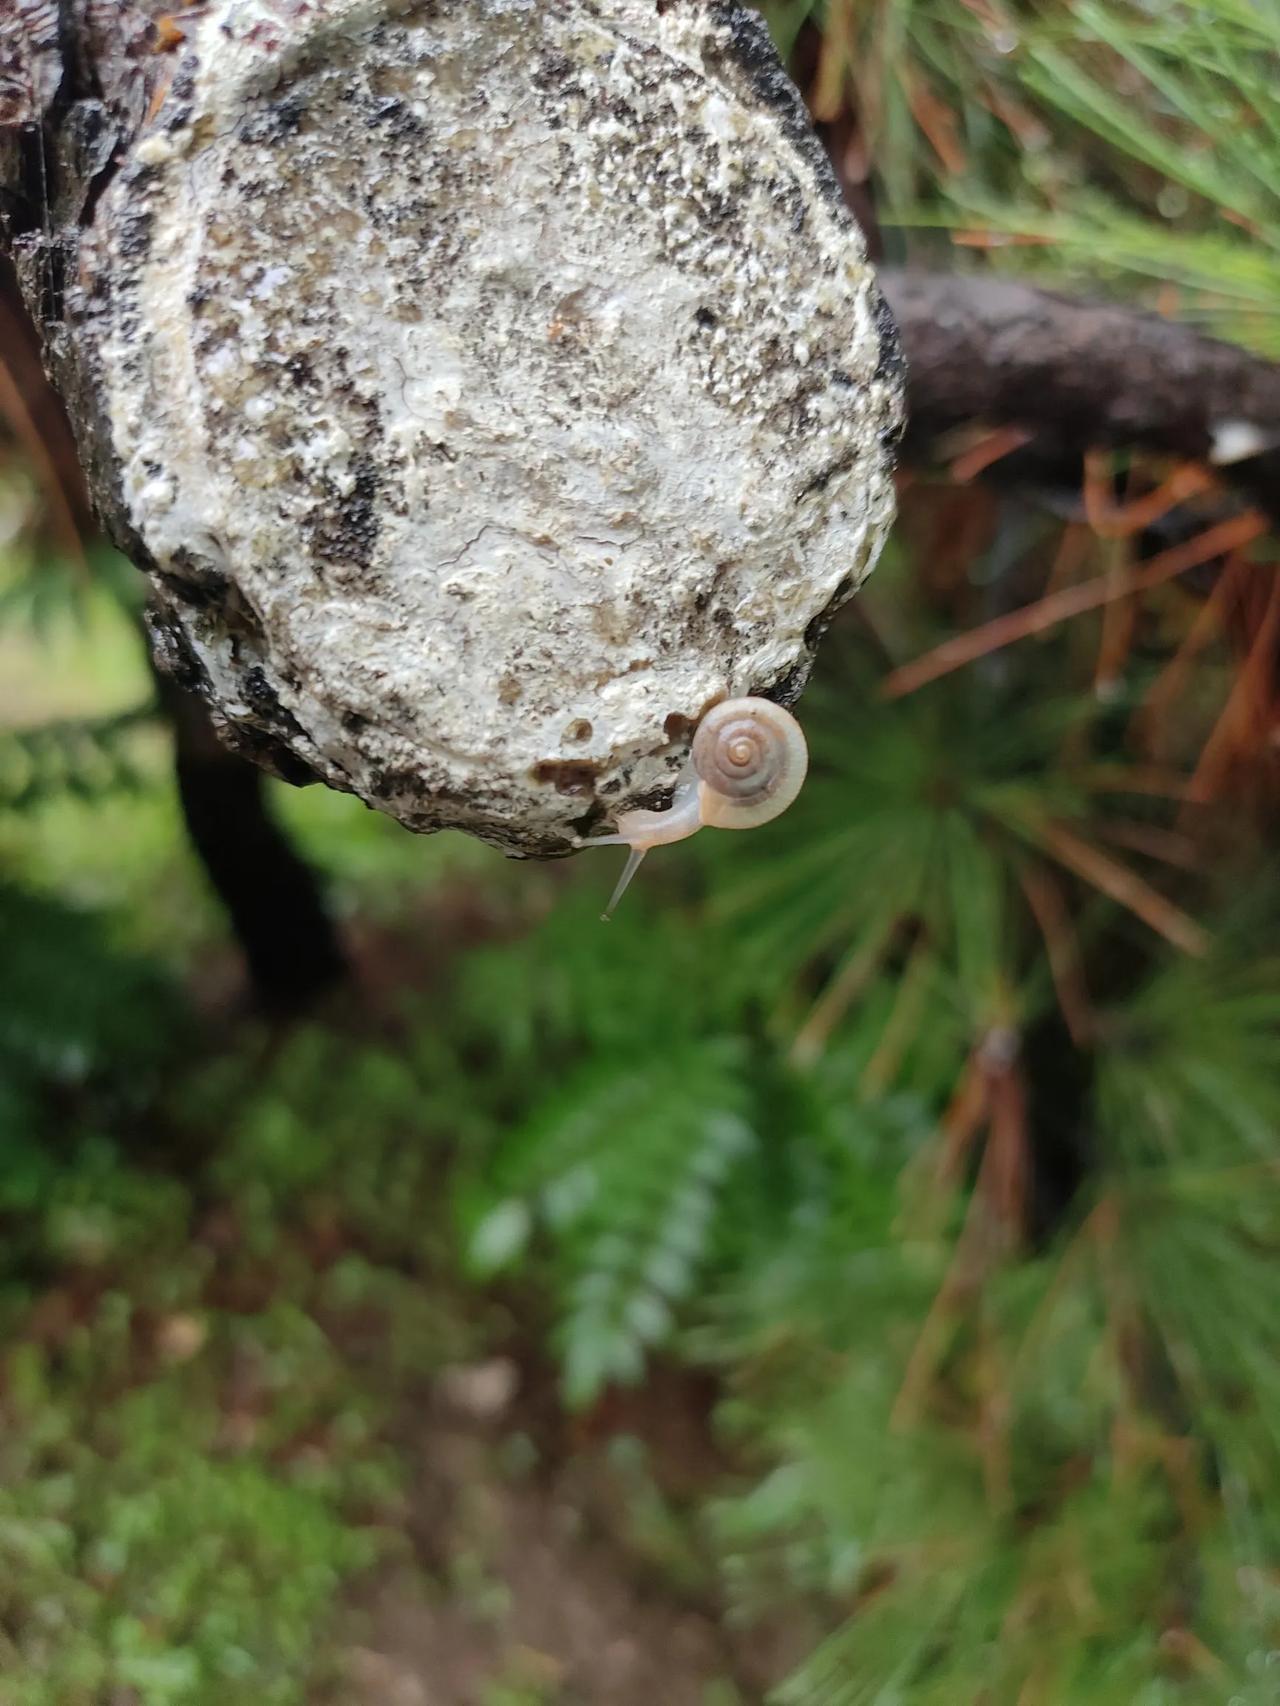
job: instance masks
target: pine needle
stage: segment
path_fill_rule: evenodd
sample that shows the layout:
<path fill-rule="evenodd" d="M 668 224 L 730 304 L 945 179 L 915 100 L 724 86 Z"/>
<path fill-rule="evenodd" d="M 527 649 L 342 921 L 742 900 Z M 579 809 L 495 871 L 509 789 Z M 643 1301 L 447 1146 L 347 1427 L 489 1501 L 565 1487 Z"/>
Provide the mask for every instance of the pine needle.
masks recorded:
<path fill-rule="evenodd" d="M 1210 936 L 1200 926 L 1132 871 L 1060 824 L 1044 822 L 1032 831 L 1034 839 L 1062 864 L 1138 917 L 1172 944 L 1188 954 L 1202 956 L 1208 951 Z"/>
<path fill-rule="evenodd" d="M 1065 589 L 949 640 L 891 673 L 881 686 L 881 697 L 895 699 L 916 692 L 922 687 L 982 657 L 1119 599 L 1161 585 L 1196 567 L 1239 548 L 1265 535 L 1270 528 L 1261 513 L 1251 510 L 1207 529 L 1195 538 L 1168 549 L 1119 577 L 1105 576 Z"/>

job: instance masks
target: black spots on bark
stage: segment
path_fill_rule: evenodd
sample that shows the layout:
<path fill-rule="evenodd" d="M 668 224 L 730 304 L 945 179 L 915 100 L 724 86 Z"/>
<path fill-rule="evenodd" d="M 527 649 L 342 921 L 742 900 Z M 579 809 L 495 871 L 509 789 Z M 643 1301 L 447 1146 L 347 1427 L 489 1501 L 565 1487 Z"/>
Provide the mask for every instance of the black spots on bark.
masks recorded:
<path fill-rule="evenodd" d="M 858 451 L 851 451 L 836 460 L 810 478 L 798 493 L 795 501 L 798 504 L 811 494 L 822 492 L 830 483 L 832 479 L 847 472 L 854 467 L 858 459 Z"/>
<path fill-rule="evenodd" d="M 192 103 L 195 97 L 195 81 L 199 66 L 198 60 L 192 55 L 184 59 L 169 88 L 168 98 L 179 103 Z"/>
<path fill-rule="evenodd" d="M 879 353 L 874 378 L 898 389 L 905 380 L 906 366 L 897 323 L 887 300 L 878 288 L 874 288 L 874 321 L 879 344 Z"/>
<path fill-rule="evenodd" d="M 296 94 L 287 97 L 270 108 L 267 115 L 273 127 L 273 139 L 282 140 L 296 134 L 301 128 L 306 109 L 305 102 Z"/>
<path fill-rule="evenodd" d="M 847 213 L 846 205 L 831 163 L 815 132 L 800 95 L 781 64 L 764 20 L 737 0 L 711 0 L 710 15 L 724 45 L 711 42 L 703 51 L 704 65 L 711 76 L 719 72 L 728 82 L 744 82 L 757 101 L 777 114 L 784 135 L 806 161 L 822 194 L 832 205 Z"/>
<path fill-rule="evenodd" d="M 716 563 L 710 582 L 698 591 L 694 600 L 694 608 L 697 614 L 717 629 L 724 631 L 732 627 L 734 618 L 732 612 L 723 601 L 729 579 L 737 564 L 730 559 Z"/>
<path fill-rule="evenodd" d="M 313 389 L 317 382 L 312 360 L 304 351 L 294 354 L 285 364 L 284 371 L 295 387 Z"/>
<path fill-rule="evenodd" d="M 423 142 L 429 137 L 429 130 L 427 125 L 405 100 L 397 96 L 376 97 L 369 110 L 370 123 L 394 138 L 412 142 Z"/>
<path fill-rule="evenodd" d="M 243 120 L 240 135 L 245 143 L 255 146 L 277 146 L 287 143 L 300 132 L 307 112 L 306 100 L 296 90 L 253 111 Z"/>
<path fill-rule="evenodd" d="M 775 200 L 784 219 L 789 225 L 794 234 L 798 236 L 803 234 L 807 225 L 808 213 L 804 192 L 798 182 L 792 181 L 777 187 L 775 194 Z"/>
<path fill-rule="evenodd" d="M 580 85 L 575 79 L 576 68 L 573 60 L 565 53 L 557 49 L 549 49 L 541 54 L 533 70 L 531 79 L 535 88 L 544 94 L 574 93 L 580 91 Z"/>
<path fill-rule="evenodd" d="M 805 657 L 792 666 L 787 672 L 760 692 L 757 696 L 769 699 L 785 708 L 792 706 L 799 698 L 808 680 L 812 665 L 812 657 Z"/>
<path fill-rule="evenodd" d="M 288 748 L 273 734 L 247 724 L 226 725 L 223 738 L 233 751 L 261 769 L 266 770 L 291 786 L 304 787 L 320 782 L 321 778 L 311 767 Z M 343 784 L 331 776 L 326 779 L 331 787 L 342 788 Z"/>
<path fill-rule="evenodd" d="M 462 803 L 467 802 L 465 793 L 445 787 L 438 778 L 427 778 L 420 771 L 407 768 L 375 768 L 370 772 L 368 792 L 373 798 L 380 800 L 396 799 L 417 801 L 425 805 L 435 806 L 438 802 L 452 800 Z"/>
<path fill-rule="evenodd" d="M 207 673 L 195 652 L 184 628 L 174 612 L 156 603 L 147 608 L 144 619 L 155 666 L 158 672 L 186 691 L 204 693 L 209 687 Z"/>
<path fill-rule="evenodd" d="M 299 786 L 314 782 L 317 778 L 309 766 L 295 756 L 293 748 L 299 740 L 306 741 L 306 732 L 296 717 L 281 701 L 274 685 L 270 682 L 261 666 L 251 665 L 241 677 L 240 686 L 245 702 L 261 727 L 241 725 L 255 738 L 270 742 L 274 750 L 272 768 L 287 781 Z M 282 761 L 293 767 L 301 774 L 287 774 L 281 767 Z"/>
<path fill-rule="evenodd" d="M 853 587 L 852 577 L 845 577 L 840 581 L 827 605 L 805 627 L 804 640 L 811 653 L 816 650 L 838 611 L 851 594 Z M 787 704 L 798 696 L 808 672 L 808 663 L 796 667 L 803 668 L 803 674 L 791 697 L 780 701 Z M 781 697 L 776 689 L 768 696 L 776 698 Z"/>
<path fill-rule="evenodd" d="M 296 717 L 281 703 L 277 690 L 270 682 L 261 666 L 255 665 L 245 671 L 240 685 L 245 701 L 253 713 L 264 720 L 281 724 L 293 731 L 301 732 Z"/>
<path fill-rule="evenodd" d="M 369 569 L 375 554 L 381 530 L 380 512 L 383 474 L 370 454 L 356 453 L 350 464 L 350 479 L 341 490 L 333 479 L 325 477 L 318 485 L 317 498 L 303 524 L 312 554 L 320 563 L 333 565 L 341 575 L 362 574 Z"/>
<path fill-rule="evenodd" d="M 185 547 L 180 547 L 172 553 L 171 568 L 160 575 L 174 595 L 186 605 L 197 610 L 213 610 L 227 603 L 231 595 L 231 585 L 227 574 L 206 557 Z"/>
<path fill-rule="evenodd" d="M 194 108 L 195 92 L 195 81 L 198 64 L 194 57 L 188 56 L 173 79 L 166 96 L 166 107 L 168 114 L 163 128 L 170 133 L 175 133 L 185 128 L 190 122 Z"/>
<path fill-rule="evenodd" d="M 722 57 L 745 74 L 750 87 L 760 103 L 773 109 L 780 117 L 789 140 L 807 145 L 815 141 L 812 127 L 795 88 L 783 69 L 765 22 L 736 0 L 713 0 L 710 10 L 712 21 L 723 33 L 727 49 Z M 713 69 L 720 56 L 714 46 L 704 52 L 704 61 Z"/>
<path fill-rule="evenodd" d="M 140 263 L 150 252 L 155 217 L 146 207 L 130 208 L 122 218 L 116 244 L 117 251 L 122 259 Z"/>

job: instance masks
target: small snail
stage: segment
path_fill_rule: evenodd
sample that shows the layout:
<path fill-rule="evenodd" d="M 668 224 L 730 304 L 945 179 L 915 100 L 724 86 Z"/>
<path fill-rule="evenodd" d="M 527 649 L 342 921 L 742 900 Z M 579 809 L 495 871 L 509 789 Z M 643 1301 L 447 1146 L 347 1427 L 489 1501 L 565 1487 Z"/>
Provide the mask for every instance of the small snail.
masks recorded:
<path fill-rule="evenodd" d="M 685 839 L 705 826 L 742 830 L 768 822 L 782 813 L 795 800 L 805 779 L 808 762 L 806 742 L 799 724 L 786 710 L 768 700 L 748 697 L 724 701 L 707 712 L 697 727 L 688 762 L 678 778 L 671 808 L 659 812 L 640 810 L 621 814 L 616 820 L 618 833 L 585 842 L 588 846 L 627 846 L 631 852 L 603 917 L 609 919 L 645 855 L 653 847 Z"/>

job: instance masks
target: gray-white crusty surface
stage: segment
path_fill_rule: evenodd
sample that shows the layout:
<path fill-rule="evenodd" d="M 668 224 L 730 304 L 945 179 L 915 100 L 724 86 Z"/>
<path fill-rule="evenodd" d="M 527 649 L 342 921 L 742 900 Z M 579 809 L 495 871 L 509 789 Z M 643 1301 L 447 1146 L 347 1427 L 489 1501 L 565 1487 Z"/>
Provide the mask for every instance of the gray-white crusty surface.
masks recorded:
<path fill-rule="evenodd" d="M 558 853 L 619 810 L 660 802 L 702 709 L 724 695 L 798 693 L 824 618 L 870 571 L 892 514 L 891 457 L 902 405 L 896 341 L 851 222 L 758 20 L 723 0 L 219 0 L 193 25 L 168 94 L 107 190 L 83 249 L 76 305 L 109 429 L 121 512 L 158 588 L 153 628 L 162 659 L 202 689 L 231 740 L 288 775 L 311 773 L 422 830 L 461 827 L 513 853 Z"/>

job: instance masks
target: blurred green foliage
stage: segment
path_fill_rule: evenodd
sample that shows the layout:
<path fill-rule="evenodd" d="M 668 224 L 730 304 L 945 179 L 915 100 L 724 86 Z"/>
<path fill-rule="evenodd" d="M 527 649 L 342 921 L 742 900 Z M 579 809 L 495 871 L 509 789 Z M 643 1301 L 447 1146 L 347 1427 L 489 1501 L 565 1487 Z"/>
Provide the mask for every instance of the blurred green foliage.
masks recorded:
<path fill-rule="evenodd" d="M 1052 283 L 1122 291 L 1161 289 L 1162 302 L 1272 356 L 1280 354 L 1280 5 L 1274 0 L 817 0 L 768 0 L 763 6 L 782 45 L 794 47 L 805 24 L 816 27 L 823 45 L 809 93 L 818 116 L 831 119 L 851 104 L 858 114 L 859 154 L 894 246 L 919 259 L 929 231 L 958 238 L 967 252 Z"/>
<path fill-rule="evenodd" d="M 1133 616 L 1138 638 L 1100 689 L 1106 616 L 1009 649 L 900 700 L 884 696 L 887 671 L 1009 599 L 1007 579 L 1057 552 L 1061 529 L 1003 510 L 966 545 L 922 493 L 873 585 L 831 637 L 803 708 L 813 779 L 789 815 L 748 837 L 709 836 L 651 859 L 611 925 L 598 921 L 616 861 L 600 853 L 564 870 L 512 869 L 452 837 L 425 844 L 338 795 L 280 790 L 275 800 L 372 966 L 380 997 L 277 1036 L 225 1018 L 220 927 L 183 840 L 121 566 L 46 568 L 19 523 L 8 526 L 0 596 L 0 1705 L 297 1706 L 334 1677 L 344 1585 L 404 1544 L 395 1418 L 435 1370 L 486 1345 L 467 1286 L 514 1296 L 526 1332 L 547 1324 L 566 1406 L 590 1409 L 663 1358 L 715 1375 L 727 1470 L 689 1543 L 713 1547 L 734 1617 L 803 1607 L 827 1636 L 777 1696 L 782 1705 L 1276 1706 L 1280 1636 L 1280 934 L 1272 810 L 1250 788 L 1194 807 L 1183 796 L 1246 669 L 1226 637 L 1203 647 L 1152 752 L 1149 709 L 1202 606 L 1174 587 Z M 976 233 L 985 259 L 1113 288 L 1135 275 L 1180 283 L 1180 308 L 1275 351 L 1280 16 L 1271 0 L 1040 7 L 989 0 L 802 0 L 770 9 L 786 46 L 820 24 L 814 106 L 858 105 L 871 176 L 896 243 Z M 555 1699 L 554 1685 L 516 1670 L 491 1682 L 491 1703 Z M 637 1529 L 663 1530 L 682 1518 L 637 1492 Z M 1273 567 L 1265 551 L 1232 571 L 1260 585 Z M 1114 541 L 1093 542 L 1089 568 L 1114 567 Z M 1240 761 L 1269 776 L 1265 736 Z"/>

